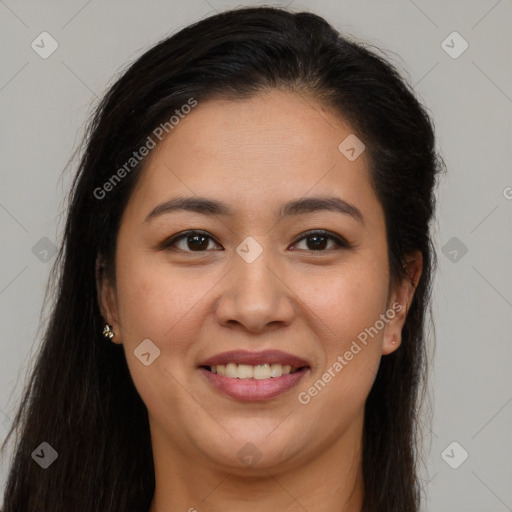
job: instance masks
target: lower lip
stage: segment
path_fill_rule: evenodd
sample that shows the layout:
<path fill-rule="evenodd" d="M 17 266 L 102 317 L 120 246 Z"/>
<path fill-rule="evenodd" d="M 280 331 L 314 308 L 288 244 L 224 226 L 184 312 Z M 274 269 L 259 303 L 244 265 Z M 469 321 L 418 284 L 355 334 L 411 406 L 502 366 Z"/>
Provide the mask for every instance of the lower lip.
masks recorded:
<path fill-rule="evenodd" d="M 294 387 L 308 372 L 309 368 L 305 368 L 294 373 L 272 378 L 264 379 L 241 379 L 228 377 L 211 372 L 204 368 L 199 368 L 211 385 L 221 392 L 233 398 L 246 401 L 262 401 L 276 397 L 284 393 Z"/>

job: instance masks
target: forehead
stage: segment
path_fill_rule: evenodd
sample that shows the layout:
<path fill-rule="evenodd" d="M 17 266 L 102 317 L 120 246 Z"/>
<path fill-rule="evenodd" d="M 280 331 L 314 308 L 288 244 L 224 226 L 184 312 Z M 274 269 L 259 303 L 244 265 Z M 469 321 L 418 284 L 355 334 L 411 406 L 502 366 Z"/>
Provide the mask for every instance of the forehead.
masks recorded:
<path fill-rule="evenodd" d="M 234 211 L 243 210 L 258 213 L 270 206 L 275 210 L 282 203 L 310 195 L 317 196 L 338 195 L 348 202 L 360 204 L 362 209 L 379 208 L 369 177 L 369 159 L 365 152 L 351 162 L 339 148 L 340 143 L 355 132 L 345 121 L 315 99 L 296 93 L 273 91 L 244 100 L 211 100 L 198 104 L 147 157 L 144 171 L 134 193 L 134 199 L 143 212 L 148 213 L 149 204 L 154 205 L 177 195 L 214 197 L 233 206 Z"/>
<path fill-rule="evenodd" d="M 150 161 L 165 159 L 186 144 L 188 161 L 199 161 L 204 165 L 210 158 L 213 162 L 229 160 L 231 167 L 237 169 L 281 168 L 285 171 L 296 167 L 299 172 L 307 167 L 313 171 L 321 164 L 339 155 L 340 136 L 351 134 L 353 130 L 341 119 L 316 100 L 298 93 L 272 91 L 242 100 L 212 100 L 201 103 L 173 129 L 169 136 L 151 155 Z"/>

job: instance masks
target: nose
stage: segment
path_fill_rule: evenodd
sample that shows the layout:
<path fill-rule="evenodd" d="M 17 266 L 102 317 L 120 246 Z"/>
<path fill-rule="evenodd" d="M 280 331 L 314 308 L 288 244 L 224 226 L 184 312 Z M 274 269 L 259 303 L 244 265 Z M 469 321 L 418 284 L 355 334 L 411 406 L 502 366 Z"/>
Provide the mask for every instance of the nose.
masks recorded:
<path fill-rule="evenodd" d="M 289 325 L 292 321 L 296 313 L 294 306 L 294 295 L 290 286 L 286 281 L 285 272 L 270 255 L 270 249 L 265 249 L 255 261 L 249 263 L 239 256 L 235 255 L 233 267 L 222 283 L 219 297 L 217 301 L 216 316 L 219 323 L 225 327 L 237 326 L 241 329 L 255 333 L 271 330 Z"/>

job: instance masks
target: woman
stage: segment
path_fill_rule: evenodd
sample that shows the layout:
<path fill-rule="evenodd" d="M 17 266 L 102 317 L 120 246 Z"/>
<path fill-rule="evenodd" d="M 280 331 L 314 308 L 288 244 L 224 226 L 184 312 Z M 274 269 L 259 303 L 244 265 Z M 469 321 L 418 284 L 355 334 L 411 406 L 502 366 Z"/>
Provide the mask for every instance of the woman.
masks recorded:
<path fill-rule="evenodd" d="M 425 324 L 435 260 L 429 225 L 434 215 L 436 178 L 442 167 L 429 116 L 393 67 L 361 44 L 348 41 L 317 15 L 264 7 L 232 10 L 207 18 L 162 41 L 139 58 L 108 91 L 90 124 L 85 151 L 73 186 L 62 247 L 53 271 L 58 272 L 55 304 L 36 365 L 13 427 L 19 435 L 5 493 L 3 511 L 98 511 L 245 510 L 378 512 L 419 510 L 416 431 L 425 365 Z"/>

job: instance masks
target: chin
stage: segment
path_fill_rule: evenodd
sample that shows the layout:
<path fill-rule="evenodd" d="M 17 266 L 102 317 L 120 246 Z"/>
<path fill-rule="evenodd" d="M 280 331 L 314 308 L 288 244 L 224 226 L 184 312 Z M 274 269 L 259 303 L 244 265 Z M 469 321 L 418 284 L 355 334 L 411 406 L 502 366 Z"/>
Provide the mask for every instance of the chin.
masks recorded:
<path fill-rule="evenodd" d="M 214 463 L 225 467 L 231 472 L 238 474 L 245 474 L 252 473 L 256 470 L 265 470 L 282 466 L 283 468 L 299 454 L 304 454 L 304 446 L 296 444 L 300 433 L 282 432 L 278 436 L 275 430 L 272 434 L 272 429 L 276 429 L 276 422 L 272 427 L 264 430 L 241 429 L 237 432 L 229 431 L 232 435 L 227 434 L 221 438 L 215 439 L 209 438 L 200 451 Z"/>

